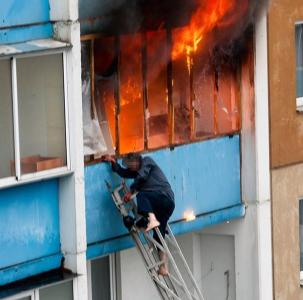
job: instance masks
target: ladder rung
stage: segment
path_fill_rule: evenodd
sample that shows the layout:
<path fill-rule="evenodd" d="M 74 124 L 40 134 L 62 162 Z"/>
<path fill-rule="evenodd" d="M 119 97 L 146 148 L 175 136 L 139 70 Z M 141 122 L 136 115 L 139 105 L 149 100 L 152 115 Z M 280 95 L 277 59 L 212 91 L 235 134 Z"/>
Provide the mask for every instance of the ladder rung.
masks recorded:
<path fill-rule="evenodd" d="M 145 266 L 151 278 L 163 300 L 204 300 L 202 293 L 201 293 L 189 267 L 175 238 L 169 226 L 167 226 L 168 233 L 166 241 L 161 234 L 159 228 L 154 229 L 160 240 L 160 243 L 156 240 L 148 233 L 135 225 L 130 229 L 130 233 L 145 263 Z M 133 200 L 128 204 L 123 201 L 122 190 L 126 193 L 125 184 L 123 184 L 111 192 L 113 201 L 123 217 L 134 215 L 136 219 L 139 217 L 136 204 Z M 158 274 L 157 269 L 161 265 L 165 263 L 165 261 L 160 259 L 158 253 L 159 250 L 165 253 L 174 270 L 176 277 L 170 273 L 166 276 L 163 277 Z M 184 280 L 184 278 L 179 269 L 172 253 L 179 255 L 193 286 L 195 295 L 189 289 L 188 285 Z M 172 246 L 170 250 L 168 245 Z"/>
<path fill-rule="evenodd" d="M 183 284 L 174 276 L 170 273 L 169 274 L 170 279 L 172 279 L 179 287 L 183 288 Z"/>
<path fill-rule="evenodd" d="M 150 266 L 149 267 L 148 269 L 150 270 L 160 266 L 161 265 L 165 263 L 164 261 L 159 261 L 161 262 L 158 262 Z"/>
<path fill-rule="evenodd" d="M 156 284 L 163 289 L 177 300 L 183 300 L 179 297 L 170 289 L 162 282 L 157 278 L 153 276 L 154 277 L 152 277 Z"/>

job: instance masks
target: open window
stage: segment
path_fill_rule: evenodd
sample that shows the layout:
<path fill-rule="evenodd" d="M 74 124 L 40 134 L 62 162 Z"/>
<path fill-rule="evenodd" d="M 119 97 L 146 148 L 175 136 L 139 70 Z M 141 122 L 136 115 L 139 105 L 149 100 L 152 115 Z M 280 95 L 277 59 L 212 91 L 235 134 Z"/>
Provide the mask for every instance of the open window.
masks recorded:
<path fill-rule="evenodd" d="M 0 161 L 0 185 L 39 177 L 57 173 L 68 169 L 67 140 L 64 77 L 64 52 L 55 52 L 47 54 L 25 55 L 0 59 L 0 138 L 1 142 Z"/>

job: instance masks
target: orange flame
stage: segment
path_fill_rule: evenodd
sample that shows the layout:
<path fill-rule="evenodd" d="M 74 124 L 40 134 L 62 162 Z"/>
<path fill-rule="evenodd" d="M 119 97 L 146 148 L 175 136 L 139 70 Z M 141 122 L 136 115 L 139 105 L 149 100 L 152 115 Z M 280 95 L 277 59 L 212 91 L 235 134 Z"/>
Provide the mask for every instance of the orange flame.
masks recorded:
<path fill-rule="evenodd" d="M 188 67 L 190 63 L 189 58 L 193 53 L 197 51 L 199 46 L 205 37 L 205 35 L 211 31 L 222 22 L 224 18 L 235 11 L 236 7 L 242 5 L 235 0 L 200 0 L 199 6 L 191 18 L 189 25 L 179 30 L 176 37 L 174 41 L 172 52 L 172 57 L 175 61 L 181 54 L 186 54 L 188 58 Z M 246 10 L 248 6 L 244 5 L 242 9 Z"/>

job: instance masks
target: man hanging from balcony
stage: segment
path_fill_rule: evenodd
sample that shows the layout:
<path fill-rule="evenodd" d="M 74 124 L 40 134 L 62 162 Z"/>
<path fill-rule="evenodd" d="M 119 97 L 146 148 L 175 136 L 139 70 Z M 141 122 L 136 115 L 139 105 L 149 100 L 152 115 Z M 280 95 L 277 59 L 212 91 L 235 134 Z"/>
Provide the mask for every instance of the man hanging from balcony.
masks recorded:
<path fill-rule="evenodd" d="M 168 181 L 163 172 L 153 159 L 147 156 L 143 158 L 140 154 L 130 153 L 122 160 L 122 164 L 125 168 L 121 167 L 113 156 L 105 156 L 103 160 L 111 162 L 112 170 L 120 176 L 124 178 L 131 178 L 135 180 L 130 187 L 130 191 L 124 196 L 124 201 L 128 202 L 134 193 L 136 193 L 138 213 L 148 218 L 147 232 L 158 226 L 163 237 L 165 237 L 167 223 L 175 207 L 174 198 L 174 194 Z M 160 265 L 159 274 L 164 275 L 168 275 L 167 263 Z M 159 251 L 160 260 L 166 261 L 165 253 Z M 159 243 L 160 241 L 156 233 L 154 233 L 154 237 Z"/>

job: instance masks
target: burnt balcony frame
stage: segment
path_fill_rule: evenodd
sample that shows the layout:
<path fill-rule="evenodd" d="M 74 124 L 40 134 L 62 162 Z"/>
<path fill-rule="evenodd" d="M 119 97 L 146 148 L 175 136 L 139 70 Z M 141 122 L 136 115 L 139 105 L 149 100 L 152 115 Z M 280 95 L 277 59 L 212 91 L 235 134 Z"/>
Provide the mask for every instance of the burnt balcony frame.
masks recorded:
<path fill-rule="evenodd" d="M 147 78 L 147 41 L 146 32 L 141 32 L 142 48 L 141 47 L 142 85 L 143 104 L 144 128 L 144 149 L 137 152 L 143 152 L 154 151 L 159 149 L 168 148 L 168 147 L 172 149 L 177 146 L 224 136 L 230 136 L 241 133 L 241 114 L 239 111 L 239 119 L 237 122 L 237 130 L 233 130 L 219 134 L 218 105 L 219 78 L 218 71 L 214 66 L 213 73 L 214 82 L 213 86 L 214 94 L 213 98 L 214 104 L 213 110 L 214 126 L 212 134 L 201 137 L 195 136 L 195 109 L 194 104 L 195 98 L 193 84 L 194 77 L 193 70 L 193 57 L 189 58 L 191 59 L 189 74 L 190 86 L 190 137 L 186 142 L 180 143 L 176 143 L 174 137 L 174 121 L 173 84 L 173 61 L 171 56 L 172 50 L 171 52 L 173 41 L 171 29 L 166 29 L 166 33 L 167 49 L 170 54 L 170 58 L 167 64 L 167 88 L 168 110 L 168 120 L 169 136 L 168 145 L 150 149 L 148 146 L 147 125 L 147 120 L 146 111 L 148 107 Z M 114 94 L 115 100 L 115 151 L 117 156 L 121 156 L 120 151 L 119 123 L 120 103 L 120 35 L 115 35 L 115 52 L 118 58 L 118 66 L 117 71 L 115 74 Z M 94 63 L 94 59 L 95 55 L 94 50 L 94 41 L 108 36 L 102 33 L 96 34 L 81 35 L 81 42 L 90 41 L 90 60 L 91 82 L 91 97 L 92 103 L 95 103 L 95 93 L 94 80 L 95 76 Z M 240 97 L 241 74 L 240 67 L 238 67 L 236 72 L 237 90 L 236 101 L 239 109 L 241 112 L 241 95 Z M 86 161 L 87 164 L 97 162 L 100 160 L 92 155 L 89 160 Z M 92 115 L 94 113 L 92 108 Z"/>

